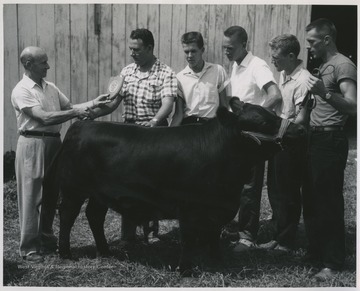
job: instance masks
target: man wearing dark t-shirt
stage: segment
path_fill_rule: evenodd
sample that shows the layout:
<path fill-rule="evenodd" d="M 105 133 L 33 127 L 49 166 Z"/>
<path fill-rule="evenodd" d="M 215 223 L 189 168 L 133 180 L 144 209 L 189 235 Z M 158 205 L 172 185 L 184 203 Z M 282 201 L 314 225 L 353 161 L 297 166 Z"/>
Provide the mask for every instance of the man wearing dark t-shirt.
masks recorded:
<path fill-rule="evenodd" d="M 315 95 L 316 105 L 311 114 L 306 175 L 303 188 L 304 210 L 304 220 L 309 243 L 307 258 L 312 261 L 316 260 L 322 262 L 322 269 L 313 277 L 317 280 L 322 281 L 331 280 L 337 271 L 342 268 L 345 258 L 344 200 L 343 195 L 344 171 L 346 164 L 348 152 L 348 141 L 343 130 L 344 125 L 349 115 L 356 115 L 357 107 L 357 68 L 351 60 L 338 52 L 336 45 L 336 29 L 333 23 L 326 19 L 318 19 L 306 26 L 308 47 L 309 51 L 314 57 L 322 60 L 317 77 L 311 75 L 307 81 L 307 88 Z"/>

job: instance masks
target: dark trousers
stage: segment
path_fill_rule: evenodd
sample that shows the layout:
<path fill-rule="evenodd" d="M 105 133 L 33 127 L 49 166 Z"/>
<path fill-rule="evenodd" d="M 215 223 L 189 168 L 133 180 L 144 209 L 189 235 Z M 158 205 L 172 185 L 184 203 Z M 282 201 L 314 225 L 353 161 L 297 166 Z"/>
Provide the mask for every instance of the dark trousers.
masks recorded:
<path fill-rule="evenodd" d="M 299 145 L 298 147 L 289 149 L 279 152 L 268 161 L 268 173 L 267 177 L 268 195 L 273 214 L 272 219 L 275 227 L 275 231 L 273 239 L 279 242 L 280 245 L 289 247 L 293 247 L 294 242 L 299 221 L 301 214 L 301 189 L 303 177 L 305 160 L 305 145 Z"/>
<path fill-rule="evenodd" d="M 303 211 L 306 230 L 309 242 L 309 254 L 321 259 L 325 267 L 336 269 L 340 269 L 344 263 L 345 255 L 345 237 L 344 214 L 344 201 L 343 194 L 344 172 L 346 164 L 348 152 L 348 141 L 345 135 L 342 131 L 334 131 L 330 132 L 312 132 L 309 136 L 309 140 L 307 162 L 307 175 L 304 181 L 303 196 Z"/>
<path fill-rule="evenodd" d="M 249 183 L 245 184 L 242 192 L 240 196 L 240 206 L 238 214 L 238 222 L 240 234 L 240 238 L 247 238 L 251 240 L 255 240 L 256 239 L 259 226 L 260 206 L 264 175 L 265 161 L 259 161 L 252 167 L 251 172 L 251 179 Z"/>

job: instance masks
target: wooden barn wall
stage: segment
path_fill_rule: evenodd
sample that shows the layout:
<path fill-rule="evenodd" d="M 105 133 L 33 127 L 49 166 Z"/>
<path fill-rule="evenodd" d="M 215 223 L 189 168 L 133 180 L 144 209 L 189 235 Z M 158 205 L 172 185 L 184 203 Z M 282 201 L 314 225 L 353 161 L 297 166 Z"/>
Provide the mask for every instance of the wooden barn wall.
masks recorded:
<path fill-rule="evenodd" d="M 84 102 L 105 92 L 110 76 L 118 74 L 123 67 L 131 62 L 130 52 L 127 43 L 131 30 L 140 27 L 148 28 L 153 32 L 155 40 L 155 55 L 177 72 L 183 68 L 186 64 L 179 39 L 184 32 L 197 30 L 203 34 L 206 48 L 205 57 L 207 61 L 222 64 L 228 70 L 230 65 L 223 53 L 222 46 L 223 31 L 228 27 L 234 25 L 243 26 L 249 34 L 248 48 L 254 54 L 264 59 L 270 64 L 268 42 L 272 37 L 284 33 L 292 33 L 298 37 L 302 47 L 300 57 L 306 60 L 305 25 L 310 22 L 311 5 L 226 5 L 164 4 L 5 4 L 3 8 L 4 42 L 4 151 L 15 150 L 17 138 L 15 115 L 10 100 L 12 89 L 22 77 L 23 69 L 19 61 L 19 56 L 24 47 L 33 45 L 43 47 L 48 54 L 50 68 L 47 79 L 54 82 L 74 103 Z M 122 107 L 108 116 L 101 118 L 103 120 L 121 121 Z M 67 122 L 61 131 L 64 135 L 71 122 Z M 278 74 L 274 71 L 277 79 Z"/>

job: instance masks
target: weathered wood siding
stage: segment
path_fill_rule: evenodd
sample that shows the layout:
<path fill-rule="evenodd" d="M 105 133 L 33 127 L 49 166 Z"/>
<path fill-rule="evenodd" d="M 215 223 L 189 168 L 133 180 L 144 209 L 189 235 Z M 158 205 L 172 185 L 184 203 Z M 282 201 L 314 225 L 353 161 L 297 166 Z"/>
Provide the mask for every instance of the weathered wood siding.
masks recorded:
<path fill-rule="evenodd" d="M 170 66 L 178 73 L 186 64 L 179 39 L 183 33 L 193 30 L 199 31 L 203 34 L 206 45 L 205 57 L 208 61 L 222 64 L 228 70 L 230 65 L 222 51 L 223 31 L 228 27 L 234 25 L 244 26 L 249 36 L 248 49 L 258 56 L 264 59 L 270 64 L 268 41 L 273 37 L 282 33 L 293 33 L 298 37 L 302 47 L 300 58 L 306 59 L 304 28 L 310 20 L 311 5 L 217 5 L 153 4 L 5 4 L 3 9 L 4 33 L 4 151 L 15 150 L 17 138 L 15 115 L 10 100 L 11 90 L 22 77 L 23 69 L 19 61 L 19 55 L 26 46 L 34 45 L 43 47 L 47 51 L 50 68 L 47 79 L 54 82 L 74 103 L 84 102 L 105 92 L 110 76 L 118 74 L 123 67 L 131 62 L 127 41 L 132 30 L 139 27 L 145 27 L 153 32 L 155 40 L 155 55 Z M 105 120 L 121 121 L 122 108 L 121 107 L 112 114 L 100 119 Z M 68 129 L 70 121 L 63 126 L 63 133 Z"/>

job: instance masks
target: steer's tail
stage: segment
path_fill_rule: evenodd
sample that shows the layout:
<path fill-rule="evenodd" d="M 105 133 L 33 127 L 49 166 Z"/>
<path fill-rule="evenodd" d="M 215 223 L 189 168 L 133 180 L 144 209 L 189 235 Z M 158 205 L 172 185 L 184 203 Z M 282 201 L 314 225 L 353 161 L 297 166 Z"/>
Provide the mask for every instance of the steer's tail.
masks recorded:
<path fill-rule="evenodd" d="M 53 232 L 52 229 L 53 222 L 56 210 L 57 203 L 59 195 L 59 181 L 58 170 L 59 158 L 62 152 L 63 146 L 61 146 L 51 163 L 44 177 L 43 184 L 43 190 L 41 212 L 41 232 L 46 235 L 52 235 Z"/>

